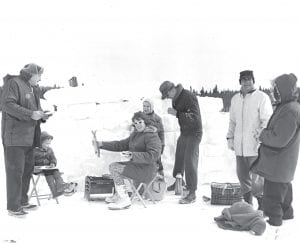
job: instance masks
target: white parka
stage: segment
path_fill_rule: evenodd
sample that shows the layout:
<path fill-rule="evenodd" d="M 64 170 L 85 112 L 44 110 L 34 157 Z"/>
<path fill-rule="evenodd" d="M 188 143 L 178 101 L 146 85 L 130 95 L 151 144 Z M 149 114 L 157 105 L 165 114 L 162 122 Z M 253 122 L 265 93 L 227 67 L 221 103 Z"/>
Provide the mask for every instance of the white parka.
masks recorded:
<path fill-rule="evenodd" d="M 273 112 L 271 102 L 269 96 L 265 93 L 259 90 L 255 90 L 248 93 L 245 97 L 240 93 L 234 95 L 231 101 L 229 127 L 227 135 L 227 139 L 233 139 L 234 144 L 234 148 L 236 156 L 258 156 L 258 143 L 254 135 L 259 131 L 266 127 L 269 119 Z"/>

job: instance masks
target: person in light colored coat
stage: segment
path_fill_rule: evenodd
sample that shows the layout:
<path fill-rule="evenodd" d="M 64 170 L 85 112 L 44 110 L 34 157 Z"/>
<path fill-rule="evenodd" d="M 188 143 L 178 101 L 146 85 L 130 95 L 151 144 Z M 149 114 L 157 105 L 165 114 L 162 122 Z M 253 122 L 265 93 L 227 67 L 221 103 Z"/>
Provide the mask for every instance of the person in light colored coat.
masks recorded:
<path fill-rule="evenodd" d="M 275 79 L 272 84 L 275 98 L 277 105 L 267 127 L 258 136 L 261 143 L 259 151 L 259 156 L 253 167 L 253 171 L 264 177 L 265 181 L 264 186 L 264 193 L 263 204 L 264 214 L 269 217 L 268 223 L 275 226 L 282 225 L 282 220 L 293 219 L 294 215 L 292 206 L 293 194 L 292 186 L 291 182 L 294 178 L 296 168 L 298 160 L 300 139 L 300 105 L 297 101 L 298 95 L 296 83 L 298 78 L 293 74 L 283 74 Z"/>
<path fill-rule="evenodd" d="M 262 207 L 262 191 L 263 179 L 257 175 L 250 172 L 250 168 L 257 157 L 258 153 L 258 147 L 259 145 L 254 135 L 267 126 L 267 123 L 273 111 L 270 98 L 263 92 L 255 89 L 254 85 L 255 81 L 253 72 L 249 70 L 240 72 L 240 77 L 241 91 L 235 95 L 233 97 L 231 101 L 229 126 L 227 136 L 228 147 L 235 152 L 236 158 L 236 165 L 237 175 L 240 183 L 243 196 L 245 201 L 252 204 L 252 194 L 258 199 L 259 209 Z"/>

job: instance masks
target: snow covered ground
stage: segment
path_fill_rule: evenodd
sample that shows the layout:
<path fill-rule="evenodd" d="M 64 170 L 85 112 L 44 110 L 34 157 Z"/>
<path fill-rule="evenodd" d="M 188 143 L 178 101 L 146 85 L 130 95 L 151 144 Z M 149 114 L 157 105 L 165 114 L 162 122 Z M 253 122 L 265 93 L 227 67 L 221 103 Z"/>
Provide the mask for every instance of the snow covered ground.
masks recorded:
<path fill-rule="evenodd" d="M 109 163 L 121 160 L 120 153 L 101 151 L 100 159 L 95 155 L 91 143 L 92 137 L 91 130 L 97 130 L 98 140 L 112 140 L 125 138 L 129 133 L 130 120 L 134 112 L 142 109 L 142 98 L 153 98 L 155 105 L 155 111 L 163 118 L 166 134 L 166 147 L 162 158 L 168 183 L 173 183 L 171 175 L 178 132 L 177 120 L 166 112 L 170 104 L 169 100 L 161 101 L 157 86 L 130 90 L 125 85 L 121 87 L 112 85 L 107 87 L 96 86 L 91 87 L 85 86 L 52 90 L 46 94 L 47 101 L 43 102 L 43 108 L 53 110 L 53 105 L 57 105 L 57 111 L 42 128 L 54 136 L 52 145 L 58 160 L 58 166 L 64 173 L 65 180 L 79 182 L 79 191 L 71 197 L 60 197 L 58 206 L 54 200 L 42 200 L 42 206 L 36 211 L 32 212 L 23 219 L 18 219 L 7 215 L 6 207 L 4 162 L 0 163 L 0 241 L 7 242 L 14 240 L 19 243 L 50 242 L 95 242 L 108 241 L 117 242 L 121 241 L 140 242 L 182 242 L 191 241 L 200 242 L 205 240 L 239 242 L 262 241 L 282 241 L 296 242 L 297 232 L 300 224 L 298 211 L 300 198 L 299 186 L 299 172 L 296 172 L 296 178 L 294 182 L 294 194 L 295 220 L 285 221 L 281 227 L 272 227 L 268 225 L 265 233 L 261 236 L 254 236 L 247 232 L 226 231 L 218 228 L 214 222 L 213 218 L 220 215 L 224 206 L 213 206 L 202 200 L 202 196 L 210 196 L 210 190 L 209 183 L 213 181 L 222 182 L 236 182 L 234 154 L 226 148 L 226 142 L 225 138 L 228 125 L 228 113 L 221 113 L 222 101 L 216 98 L 199 98 L 200 107 L 202 115 L 204 134 L 200 147 L 199 174 L 199 184 L 196 203 L 189 205 L 178 205 L 179 197 L 168 192 L 164 200 L 156 204 L 148 203 L 146 208 L 136 202 L 129 210 L 117 211 L 110 211 L 102 198 L 98 197 L 93 201 L 87 202 L 83 196 L 85 176 L 92 175 L 99 176 L 107 172 Z M 44 181 L 40 185 L 44 191 L 48 188 Z M 0 151 L 1 161 L 3 161 L 2 145 Z"/>

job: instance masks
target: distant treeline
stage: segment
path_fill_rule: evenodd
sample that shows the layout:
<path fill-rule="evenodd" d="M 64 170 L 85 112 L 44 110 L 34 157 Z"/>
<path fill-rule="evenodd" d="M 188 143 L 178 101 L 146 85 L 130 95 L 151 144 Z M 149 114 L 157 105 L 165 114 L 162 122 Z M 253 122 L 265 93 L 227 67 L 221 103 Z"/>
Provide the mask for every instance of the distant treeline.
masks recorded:
<path fill-rule="evenodd" d="M 206 90 L 202 87 L 203 88 L 199 91 L 196 90 L 191 87 L 190 86 L 190 91 L 197 95 L 197 96 L 204 97 L 215 97 L 222 98 L 223 104 L 222 112 L 228 112 L 230 108 L 230 105 L 231 99 L 235 94 L 239 92 L 239 90 L 221 90 L 220 92 L 216 84 L 216 86 L 211 90 Z M 261 88 L 261 86 L 260 85 L 259 89 L 269 95 L 270 95 L 270 89 Z M 298 102 L 300 103 L 300 98 L 298 98 Z M 298 94 L 299 92 L 299 87 L 298 89 Z"/>

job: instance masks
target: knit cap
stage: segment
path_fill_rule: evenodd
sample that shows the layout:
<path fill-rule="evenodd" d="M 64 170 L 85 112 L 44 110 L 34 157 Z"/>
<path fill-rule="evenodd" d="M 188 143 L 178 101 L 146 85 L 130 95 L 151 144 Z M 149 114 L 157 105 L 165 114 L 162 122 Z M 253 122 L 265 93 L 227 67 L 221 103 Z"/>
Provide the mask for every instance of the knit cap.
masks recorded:
<path fill-rule="evenodd" d="M 45 131 L 44 131 L 41 133 L 40 140 L 41 145 L 45 140 L 50 139 L 52 140 L 53 138 L 54 137 Z"/>
<path fill-rule="evenodd" d="M 26 64 L 22 70 L 21 69 L 20 74 L 27 80 L 29 80 L 32 76 L 37 74 L 41 75 L 42 74 L 44 69 L 36 64 L 32 63 L 28 64 Z"/>

